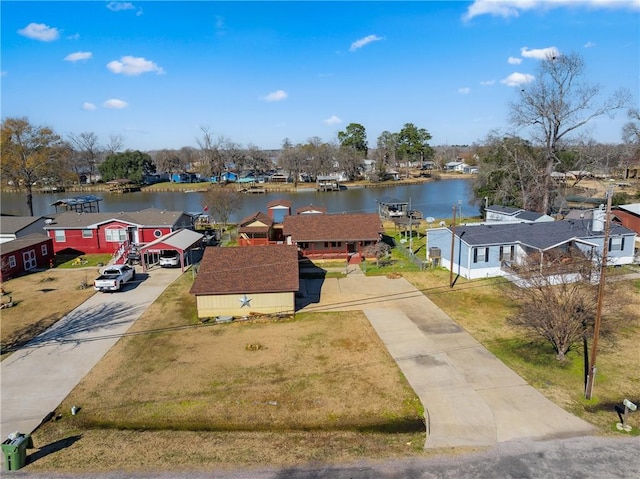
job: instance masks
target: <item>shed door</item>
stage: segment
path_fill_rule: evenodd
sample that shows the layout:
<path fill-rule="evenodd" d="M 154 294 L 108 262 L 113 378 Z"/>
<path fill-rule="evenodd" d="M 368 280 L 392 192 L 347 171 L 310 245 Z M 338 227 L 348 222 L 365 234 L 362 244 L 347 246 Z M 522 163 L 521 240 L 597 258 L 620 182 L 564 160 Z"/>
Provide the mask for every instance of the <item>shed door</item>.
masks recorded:
<path fill-rule="evenodd" d="M 35 250 L 29 250 L 23 252 L 23 260 L 24 270 L 26 271 L 35 268 L 37 265 L 36 255 Z"/>

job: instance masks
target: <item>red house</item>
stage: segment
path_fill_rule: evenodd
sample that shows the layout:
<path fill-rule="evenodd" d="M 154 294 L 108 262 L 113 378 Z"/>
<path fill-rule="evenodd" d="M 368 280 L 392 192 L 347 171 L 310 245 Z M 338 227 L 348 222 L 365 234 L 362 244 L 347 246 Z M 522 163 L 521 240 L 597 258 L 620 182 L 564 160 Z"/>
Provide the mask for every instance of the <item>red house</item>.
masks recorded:
<path fill-rule="evenodd" d="M 9 279 L 26 273 L 32 270 L 39 269 L 49 268 L 54 257 L 53 241 L 45 235 L 39 233 L 35 233 L 17 239 L 0 244 L 0 281 L 4 281 Z"/>
<path fill-rule="evenodd" d="M 182 211 L 169 211 L 152 208 L 136 212 L 102 213 L 73 212 L 69 211 L 58 214 L 44 229 L 52 240 L 55 253 L 69 249 L 77 251 L 83 254 L 108 253 L 124 256 L 131 245 L 143 246 L 169 233 L 182 228 L 191 228 L 193 223 L 192 216 Z"/>
<path fill-rule="evenodd" d="M 345 258 L 351 260 L 359 260 L 362 256 L 363 251 L 370 245 L 378 243 L 384 230 L 379 216 L 376 212 L 369 214 L 307 214 L 288 216 L 284 218 L 283 232 L 288 244 L 296 244 L 301 254 L 309 258 Z"/>
<path fill-rule="evenodd" d="M 257 212 L 241 220 L 238 224 L 238 242 L 239 246 L 251 246 L 266 245 L 274 242 L 273 219 L 261 212 Z"/>

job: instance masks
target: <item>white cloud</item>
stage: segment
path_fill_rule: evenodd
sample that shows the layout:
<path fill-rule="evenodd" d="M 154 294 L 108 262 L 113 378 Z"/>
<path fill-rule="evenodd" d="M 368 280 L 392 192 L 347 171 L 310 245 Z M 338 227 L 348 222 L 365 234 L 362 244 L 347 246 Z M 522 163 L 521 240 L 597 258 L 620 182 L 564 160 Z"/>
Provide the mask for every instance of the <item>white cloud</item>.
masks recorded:
<path fill-rule="evenodd" d="M 31 23 L 24 28 L 18 31 L 19 34 L 32 39 L 48 42 L 58 40 L 60 33 L 57 28 L 47 26 L 49 25 L 35 23 Z"/>
<path fill-rule="evenodd" d="M 76 34 L 69 35 L 65 38 L 68 40 L 78 40 L 80 38 L 80 34 L 78 33 L 74 33 Z"/>
<path fill-rule="evenodd" d="M 485 81 L 481 81 L 480 84 L 480 85 L 485 86 L 491 86 L 495 84 L 495 80 L 489 80 Z"/>
<path fill-rule="evenodd" d="M 130 2 L 111 1 L 106 4 L 107 8 L 112 11 L 115 12 L 135 9 L 135 6 Z"/>
<path fill-rule="evenodd" d="M 471 89 L 468 87 L 458 88 L 458 93 L 465 95 L 470 93 Z"/>
<path fill-rule="evenodd" d="M 349 51 L 353 52 L 354 51 L 363 47 L 368 44 L 373 42 L 382 40 L 382 37 L 377 36 L 372 34 L 355 41 L 351 45 Z"/>
<path fill-rule="evenodd" d="M 500 82 L 508 86 L 518 86 L 532 82 L 536 78 L 532 75 L 518 72 L 514 72 Z"/>
<path fill-rule="evenodd" d="M 540 60 L 545 60 L 549 58 L 555 57 L 559 57 L 561 54 L 559 50 L 554 46 L 540 49 L 529 49 L 526 47 L 521 48 L 521 56 L 525 58 L 534 58 Z"/>
<path fill-rule="evenodd" d="M 581 7 L 606 9 L 623 8 L 633 10 L 640 10 L 640 0 L 476 0 L 469 7 L 462 19 L 466 21 L 478 16 L 485 15 L 498 16 L 506 18 L 511 17 L 518 17 L 521 12 L 532 10 L 544 11 L 562 7 Z"/>
<path fill-rule="evenodd" d="M 584 48 L 591 48 L 596 46 L 596 43 L 589 41 L 584 45 Z"/>
<path fill-rule="evenodd" d="M 513 64 L 515 65 L 523 63 L 521 58 L 513 57 L 510 56 L 507 61 L 509 64 Z"/>
<path fill-rule="evenodd" d="M 68 55 L 63 59 L 66 61 L 74 62 L 78 61 L 87 60 L 92 58 L 92 52 L 76 52 Z"/>
<path fill-rule="evenodd" d="M 97 109 L 97 107 L 95 104 L 88 102 L 84 102 L 82 106 L 82 108 L 83 110 L 92 111 Z"/>
<path fill-rule="evenodd" d="M 278 91 L 271 92 L 267 94 L 267 95 L 263 97 L 263 100 L 269 102 L 274 102 L 281 101 L 287 98 L 288 94 L 283 90 L 276 90 Z"/>
<path fill-rule="evenodd" d="M 342 123 L 342 121 L 338 116 L 334 115 L 332 115 L 332 116 L 322 121 L 326 124 L 329 125 L 333 125 Z"/>
<path fill-rule="evenodd" d="M 127 107 L 128 103 L 122 100 L 116 99 L 109 99 L 103 103 L 104 108 L 115 109 L 122 109 Z"/>
<path fill-rule="evenodd" d="M 107 68 L 114 73 L 119 74 L 121 73 L 126 75 L 135 76 L 149 72 L 155 72 L 158 74 L 163 74 L 164 70 L 153 62 L 141 57 L 123 56 L 119 61 L 115 60 L 108 63 Z"/>
<path fill-rule="evenodd" d="M 221 16 L 216 16 L 215 23 L 215 27 L 216 33 L 219 37 L 220 36 L 224 35 L 226 32 L 226 28 L 224 20 L 225 19 Z"/>

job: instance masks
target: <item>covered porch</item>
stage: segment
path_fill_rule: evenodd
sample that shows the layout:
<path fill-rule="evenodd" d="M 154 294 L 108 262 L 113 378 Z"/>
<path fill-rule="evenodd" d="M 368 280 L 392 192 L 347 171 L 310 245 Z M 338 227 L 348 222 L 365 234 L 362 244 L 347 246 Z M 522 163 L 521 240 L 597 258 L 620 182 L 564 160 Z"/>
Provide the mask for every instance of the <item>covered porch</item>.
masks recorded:
<path fill-rule="evenodd" d="M 163 236 L 139 248 L 140 254 L 140 264 L 145 272 L 152 266 L 158 263 L 161 252 L 167 250 L 174 250 L 178 252 L 180 260 L 180 266 L 182 273 L 190 265 L 194 263 L 193 253 L 193 249 L 200 245 L 204 235 L 188 229 L 181 229 Z"/>

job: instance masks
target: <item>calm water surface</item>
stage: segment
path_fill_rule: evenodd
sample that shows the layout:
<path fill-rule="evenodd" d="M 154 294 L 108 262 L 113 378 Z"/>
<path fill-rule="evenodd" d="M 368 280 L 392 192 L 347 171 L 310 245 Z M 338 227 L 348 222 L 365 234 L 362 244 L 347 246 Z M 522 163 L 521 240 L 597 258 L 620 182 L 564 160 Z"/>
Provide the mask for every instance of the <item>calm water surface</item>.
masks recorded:
<path fill-rule="evenodd" d="M 471 179 L 453 179 L 415 185 L 382 187 L 378 188 L 354 188 L 336 192 L 318 192 L 314 190 L 297 192 L 257 194 L 246 195 L 241 209 L 233 214 L 230 220 L 235 222 L 258 211 L 267 212 L 266 204 L 271 200 L 286 199 L 292 201 L 292 211 L 303 206 L 312 205 L 325 207 L 328 213 L 378 212 L 377 200 L 391 197 L 401 201 L 411 202 L 411 209 L 420 210 L 425 217 L 450 218 L 455 204 L 462 216 L 475 216 L 479 215 L 478 202 L 474 197 L 471 187 Z M 99 193 L 95 195 L 104 199 L 100 203 L 100 212 L 137 211 L 152 207 L 169 210 L 178 210 L 193 213 L 202 212 L 204 199 L 202 193 L 194 192 L 139 192 L 123 194 Z M 33 195 L 34 215 L 55 214 L 55 208 L 50 206 L 55 200 L 82 195 L 82 193 L 69 192 L 65 193 L 44 194 L 38 193 Z M 25 195 L 18 193 L 2 193 L 0 207 L 3 214 L 28 215 Z"/>

